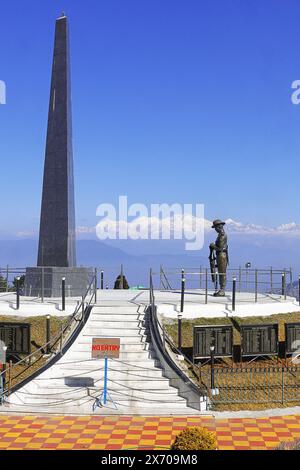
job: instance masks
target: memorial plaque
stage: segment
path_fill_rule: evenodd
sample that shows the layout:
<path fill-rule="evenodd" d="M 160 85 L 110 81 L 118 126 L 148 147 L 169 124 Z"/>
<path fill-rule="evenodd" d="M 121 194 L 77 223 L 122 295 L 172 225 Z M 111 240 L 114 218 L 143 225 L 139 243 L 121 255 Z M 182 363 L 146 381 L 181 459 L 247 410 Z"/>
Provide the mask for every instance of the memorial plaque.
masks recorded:
<path fill-rule="evenodd" d="M 92 343 L 92 358 L 97 359 L 106 358 L 104 357 L 111 358 L 119 358 L 120 350 L 120 338 L 93 338 Z"/>
<path fill-rule="evenodd" d="M 209 357 L 211 354 L 210 347 L 213 343 L 215 347 L 214 354 L 215 357 L 219 357 L 232 356 L 233 340 L 233 330 L 232 326 L 228 325 L 217 325 L 215 326 L 194 326 L 193 331 L 193 355 L 194 359 L 199 359 Z"/>
<path fill-rule="evenodd" d="M 286 323 L 285 326 L 285 342 L 286 352 L 287 354 L 291 354 L 298 349 L 299 349 L 300 345 L 300 323 Z"/>
<path fill-rule="evenodd" d="M 266 325 L 260 324 L 262 325 L 241 325 L 241 346 L 242 356 L 256 356 L 271 355 L 278 354 L 278 324 L 270 324 Z"/>
<path fill-rule="evenodd" d="M 1 322 L 0 325 L 0 341 L 3 341 L 7 347 L 7 354 L 30 354 L 30 324 L 22 323 L 6 323 Z"/>

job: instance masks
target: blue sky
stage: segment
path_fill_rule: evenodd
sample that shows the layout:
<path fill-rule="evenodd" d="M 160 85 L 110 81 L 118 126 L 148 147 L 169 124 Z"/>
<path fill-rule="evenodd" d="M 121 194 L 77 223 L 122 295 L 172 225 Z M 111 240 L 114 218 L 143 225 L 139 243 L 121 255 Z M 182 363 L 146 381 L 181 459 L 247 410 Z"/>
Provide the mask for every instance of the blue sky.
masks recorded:
<path fill-rule="evenodd" d="M 129 203 L 142 202 L 147 204 L 160 202 L 205 203 L 206 218 L 232 218 L 243 222 L 273 226 L 294 221 L 300 224 L 300 215 L 297 205 L 300 169 L 300 107 L 291 104 L 291 82 L 300 78 L 299 29 L 300 5 L 299 0 L 142 0 L 43 0 L 15 0 L 1 4 L 0 53 L 0 78 L 7 84 L 7 105 L 0 106 L 1 204 L 1 232 L 10 233 L 38 229 L 55 20 L 63 9 L 69 18 L 71 34 L 73 116 L 76 204 L 77 225 L 96 225 L 96 206 L 102 202 L 116 203 L 120 194 L 128 195 Z"/>

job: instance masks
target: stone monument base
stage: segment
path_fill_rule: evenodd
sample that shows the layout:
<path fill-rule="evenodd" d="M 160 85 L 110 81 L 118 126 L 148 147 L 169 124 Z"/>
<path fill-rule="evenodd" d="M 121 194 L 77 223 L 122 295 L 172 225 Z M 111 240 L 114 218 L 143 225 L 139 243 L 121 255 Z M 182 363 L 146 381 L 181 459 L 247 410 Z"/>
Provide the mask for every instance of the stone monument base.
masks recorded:
<path fill-rule="evenodd" d="M 77 297 L 85 295 L 88 287 L 94 275 L 94 269 L 90 267 L 26 267 L 25 286 L 24 296 L 37 297 L 61 297 L 62 293 L 62 278 L 65 278 L 65 287 L 66 297 Z"/>

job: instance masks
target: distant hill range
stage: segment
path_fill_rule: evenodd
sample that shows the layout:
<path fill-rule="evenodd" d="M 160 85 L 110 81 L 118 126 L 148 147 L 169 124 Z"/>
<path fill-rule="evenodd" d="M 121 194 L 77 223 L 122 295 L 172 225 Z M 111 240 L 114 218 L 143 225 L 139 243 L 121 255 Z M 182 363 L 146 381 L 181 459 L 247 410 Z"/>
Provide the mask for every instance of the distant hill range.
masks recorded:
<path fill-rule="evenodd" d="M 106 278 L 110 287 L 120 272 L 120 264 L 124 264 L 124 271 L 130 285 L 148 285 L 150 266 L 157 272 L 161 264 L 167 268 L 199 268 L 203 266 L 208 267 L 208 243 L 216 238 L 214 233 L 208 237 L 203 249 L 199 251 L 184 251 L 184 241 L 178 240 L 111 240 L 103 242 L 96 239 L 78 239 L 77 244 L 77 264 L 85 266 L 96 266 L 106 269 Z M 298 254 L 298 243 L 278 237 L 272 238 L 252 235 L 248 237 L 237 236 L 230 234 L 229 241 L 229 248 L 230 268 L 244 267 L 246 262 L 250 261 L 253 268 L 267 268 L 271 267 L 279 269 L 292 267 L 294 280 L 300 273 L 300 262 Z M 14 239 L 10 240 L 0 240 L 0 266 L 2 270 L 8 264 L 14 267 L 36 266 L 37 257 L 37 240 L 31 239 Z M 297 282 L 288 288 L 290 292 L 294 291 L 298 296 Z M 230 282 L 230 273 L 227 280 Z"/>
<path fill-rule="evenodd" d="M 177 255 L 173 254 L 134 255 L 127 253 L 119 248 L 110 246 L 100 241 L 94 240 L 77 240 L 77 262 L 78 266 L 90 266 L 103 268 L 105 272 L 104 280 L 111 288 L 120 270 L 121 263 L 124 267 L 124 272 L 130 285 L 144 285 L 148 286 L 149 280 L 149 271 L 151 267 L 158 272 L 161 264 L 168 267 L 179 268 L 183 266 L 198 266 L 207 264 L 207 258 L 197 256 L 196 252 L 194 256 L 182 252 Z M 35 266 L 37 261 L 37 240 L 22 239 L 18 240 L 0 240 L 0 266 L 3 275 L 7 264 L 11 267 L 20 267 Z"/>

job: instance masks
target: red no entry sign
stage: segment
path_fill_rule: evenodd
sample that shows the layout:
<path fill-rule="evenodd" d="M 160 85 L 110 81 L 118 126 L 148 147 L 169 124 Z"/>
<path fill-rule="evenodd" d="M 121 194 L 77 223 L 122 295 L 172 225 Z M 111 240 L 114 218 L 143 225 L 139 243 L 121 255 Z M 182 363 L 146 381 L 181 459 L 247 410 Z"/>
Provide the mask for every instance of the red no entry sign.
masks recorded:
<path fill-rule="evenodd" d="M 93 338 L 92 343 L 92 358 L 98 359 L 107 357 L 108 358 L 119 358 L 120 350 L 120 338 Z"/>

